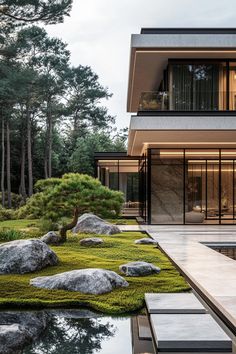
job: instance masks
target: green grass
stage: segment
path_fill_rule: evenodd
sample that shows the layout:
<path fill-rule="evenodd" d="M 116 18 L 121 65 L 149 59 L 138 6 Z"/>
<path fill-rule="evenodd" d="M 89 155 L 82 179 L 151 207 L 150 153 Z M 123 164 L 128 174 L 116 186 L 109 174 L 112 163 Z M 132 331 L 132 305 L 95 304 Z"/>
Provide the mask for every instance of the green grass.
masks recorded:
<path fill-rule="evenodd" d="M 1 221 L 0 224 L 0 228 L 9 228 L 18 230 L 22 230 L 26 229 L 28 230 L 32 228 L 38 228 L 39 224 L 39 220 L 35 219 L 20 219 L 18 220 L 13 220 Z"/>
<path fill-rule="evenodd" d="M 134 241 L 139 238 L 143 238 L 143 234 L 136 232 L 130 232 L 108 237 L 104 236 L 105 243 L 99 246 L 87 248 L 79 246 L 79 240 L 86 235 L 74 236 L 70 235 L 66 244 L 56 247 L 52 247 L 59 257 L 60 262 L 58 266 L 50 267 L 38 272 L 22 275 L 0 275 L 0 308 L 15 307 L 21 308 L 26 307 L 36 308 L 43 307 L 50 307 L 87 306 L 99 311 L 107 313 L 118 314 L 139 310 L 144 306 L 144 294 L 147 292 L 173 292 L 188 291 L 189 287 L 183 278 L 164 255 L 157 249 L 150 245 L 135 245 Z M 30 279 L 39 276 L 52 275 L 58 273 L 76 269 L 89 268 L 103 268 L 115 271 L 119 273 L 119 265 L 131 261 L 139 261 L 139 260 L 151 262 L 158 266 L 162 269 L 160 274 L 143 277 L 125 277 L 129 283 L 129 287 L 116 289 L 110 293 L 101 295 L 87 295 L 77 292 L 70 292 L 62 290 L 51 290 L 39 289 L 29 285 Z M 25 227 L 30 221 L 25 221 Z"/>
<path fill-rule="evenodd" d="M 137 223 L 136 219 L 132 218 L 129 219 L 120 217 L 121 218 L 113 219 L 107 219 L 107 221 L 113 224 L 131 225 L 137 225 Z"/>

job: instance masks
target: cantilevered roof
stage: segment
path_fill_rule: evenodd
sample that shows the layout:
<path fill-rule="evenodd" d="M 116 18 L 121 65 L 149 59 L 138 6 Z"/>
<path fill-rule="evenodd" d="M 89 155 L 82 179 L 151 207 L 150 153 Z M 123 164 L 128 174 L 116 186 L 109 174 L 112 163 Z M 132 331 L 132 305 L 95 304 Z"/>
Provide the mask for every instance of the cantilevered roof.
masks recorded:
<path fill-rule="evenodd" d="M 189 28 L 182 29 L 168 28 L 146 28 L 141 30 L 141 34 L 133 34 L 131 38 L 131 46 L 127 108 L 127 112 L 138 112 L 139 100 L 142 92 L 157 91 L 162 78 L 163 70 L 167 67 L 168 59 L 186 59 L 190 58 L 195 59 L 218 59 L 236 59 L 236 29 L 232 28 L 218 29 L 213 28 L 205 29 L 201 28 L 197 29 Z"/>
<path fill-rule="evenodd" d="M 159 148 L 177 147 L 194 148 L 230 148 L 236 148 L 236 118 L 233 116 L 219 116 L 215 115 L 209 116 L 174 116 L 160 115 L 158 116 L 132 116 L 130 124 L 128 144 L 128 155 L 140 156 L 148 148 L 154 147 Z"/>

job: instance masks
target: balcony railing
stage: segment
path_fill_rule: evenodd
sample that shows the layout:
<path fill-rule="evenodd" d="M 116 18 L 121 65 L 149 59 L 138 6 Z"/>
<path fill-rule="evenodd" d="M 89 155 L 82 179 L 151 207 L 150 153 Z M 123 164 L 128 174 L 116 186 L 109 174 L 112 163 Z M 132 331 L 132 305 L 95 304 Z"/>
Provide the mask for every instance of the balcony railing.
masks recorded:
<path fill-rule="evenodd" d="M 177 91 L 179 92 L 158 91 L 160 92 L 142 92 L 139 103 L 139 112 L 152 111 L 228 111 L 228 110 L 232 111 L 236 110 L 236 92 L 221 92 L 207 91 L 183 92 Z"/>

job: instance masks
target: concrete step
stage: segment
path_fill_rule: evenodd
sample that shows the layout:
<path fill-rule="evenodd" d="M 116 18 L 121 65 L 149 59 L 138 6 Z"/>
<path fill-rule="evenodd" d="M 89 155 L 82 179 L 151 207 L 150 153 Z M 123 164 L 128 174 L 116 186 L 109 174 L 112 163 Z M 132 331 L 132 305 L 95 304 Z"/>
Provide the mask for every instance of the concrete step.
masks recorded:
<path fill-rule="evenodd" d="M 137 316 L 138 329 L 138 333 L 139 339 L 148 340 L 152 340 L 152 338 L 150 326 L 149 320 L 147 316 L 143 316 L 139 315 L 140 316 Z"/>
<path fill-rule="evenodd" d="M 150 314 L 150 321 L 153 334 L 153 338 L 158 352 L 200 352 L 204 353 L 211 352 L 219 352 L 224 353 L 232 351 L 232 341 L 212 317 L 210 314 Z"/>
<path fill-rule="evenodd" d="M 145 300 L 147 308 L 149 314 L 166 314 L 170 313 L 174 314 L 181 313 L 206 313 L 206 309 L 204 307 L 201 303 L 193 293 L 145 293 Z"/>

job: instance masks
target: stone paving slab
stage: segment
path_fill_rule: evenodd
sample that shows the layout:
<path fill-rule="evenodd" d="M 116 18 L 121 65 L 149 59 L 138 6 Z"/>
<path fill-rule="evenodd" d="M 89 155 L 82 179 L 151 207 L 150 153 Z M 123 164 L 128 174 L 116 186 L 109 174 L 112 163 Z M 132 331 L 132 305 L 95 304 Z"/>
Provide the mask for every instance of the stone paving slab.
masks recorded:
<path fill-rule="evenodd" d="M 162 314 L 166 313 L 166 314 L 170 313 L 175 314 L 180 313 L 188 313 L 192 314 L 197 313 L 206 313 L 206 309 L 204 307 L 201 303 L 193 293 L 155 293 L 146 293 L 145 296 L 146 305 L 149 313 L 152 314 Z"/>
<path fill-rule="evenodd" d="M 137 316 L 138 327 L 138 331 L 139 339 L 152 340 L 152 338 L 150 326 L 149 321 L 147 316 L 143 316 L 139 315 L 140 316 Z"/>
<path fill-rule="evenodd" d="M 236 244 L 236 226 L 215 226 L 207 225 L 195 226 L 197 225 L 190 226 L 186 225 L 182 226 L 154 226 L 146 225 L 145 230 L 151 237 L 157 241 L 159 246 L 182 271 L 191 281 L 218 310 L 219 314 L 221 313 L 223 318 L 226 318 L 230 325 L 231 330 L 236 334 L 236 261 L 226 256 L 219 253 L 204 244 L 207 243 L 226 243 Z"/>
<path fill-rule="evenodd" d="M 157 347 L 158 352 L 164 351 L 175 352 L 187 351 L 192 352 L 213 352 L 211 351 L 220 352 L 232 352 L 232 341 L 216 322 L 210 314 L 151 314 L 150 319 L 153 333 Z"/>

